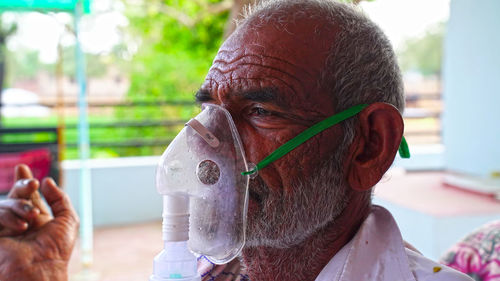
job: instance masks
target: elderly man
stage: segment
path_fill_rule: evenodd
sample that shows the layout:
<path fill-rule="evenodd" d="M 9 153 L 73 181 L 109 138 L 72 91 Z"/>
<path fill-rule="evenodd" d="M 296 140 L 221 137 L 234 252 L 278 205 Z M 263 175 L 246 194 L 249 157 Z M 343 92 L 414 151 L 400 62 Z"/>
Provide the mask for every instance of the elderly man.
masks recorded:
<path fill-rule="evenodd" d="M 201 88 L 196 95 L 197 102 L 218 104 L 230 112 L 238 129 L 249 161 L 257 163 L 280 146 L 317 122 L 355 105 L 368 104 L 358 115 L 323 131 L 259 172 L 258 176 L 250 182 L 247 240 L 240 259 L 224 267 L 207 266 L 203 261 L 200 268 L 203 278 L 214 280 L 469 280 L 466 276 L 427 259 L 405 245 L 390 213 L 381 207 L 371 205 L 371 190 L 392 164 L 403 134 L 402 112 L 404 101 L 401 78 L 392 48 L 380 29 L 362 15 L 345 5 L 326 0 L 277 0 L 266 2 L 252 9 L 237 29 L 221 47 Z M 75 237 L 77 218 L 66 196 L 59 191 L 51 180 L 44 181 L 40 187 L 54 214 L 53 219 L 40 203 L 36 180 L 23 180 L 31 177 L 26 167 L 18 167 L 17 172 L 18 183 L 4 204 L 0 218 L 5 238 L 0 239 L 0 280 L 66 280 L 66 268 Z"/>

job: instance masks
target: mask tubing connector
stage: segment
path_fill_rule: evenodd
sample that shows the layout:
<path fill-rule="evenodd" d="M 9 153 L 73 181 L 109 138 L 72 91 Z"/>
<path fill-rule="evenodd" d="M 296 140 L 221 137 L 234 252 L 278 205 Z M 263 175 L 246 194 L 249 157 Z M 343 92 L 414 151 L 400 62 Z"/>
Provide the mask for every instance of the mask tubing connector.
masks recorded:
<path fill-rule="evenodd" d="M 163 241 L 187 241 L 189 237 L 188 238 L 189 228 L 189 197 L 186 195 L 163 195 L 163 211 L 162 215 L 163 219 L 162 226 L 162 235 Z"/>
<path fill-rule="evenodd" d="M 248 176 L 247 175 L 251 178 L 249 179 L 255 179 L 253 178 L 257 177 L 259 168 L 258 167 L 258 166 L 253 163 L 248 163 L 248 171 L 247 171 L 240 173 L 244 176 Z"/>
<path fill-rule="evenodd" d="M 189 231 L 189 196 L 181 194 L 163 195 L 163 220 L 162 229 L 163 233 L 162 237 L 164 242 L 164 249 L 154 258 L 153 267 L 153 273 L 150 277 L 149 281 L 200 281 L 201 278 L 197 271 L 197 258 L 189 251 L 187 243 Z"/>

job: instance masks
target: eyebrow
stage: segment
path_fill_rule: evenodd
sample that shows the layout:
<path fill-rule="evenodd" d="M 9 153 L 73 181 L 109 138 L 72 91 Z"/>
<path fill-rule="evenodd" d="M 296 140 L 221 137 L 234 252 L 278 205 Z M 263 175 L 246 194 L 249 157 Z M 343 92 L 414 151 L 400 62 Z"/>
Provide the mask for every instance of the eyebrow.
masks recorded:
<path fill-rule="evenodd" d="M 236 93 L 235 95 L 240 96 L 244 99 L 250 101 L 266 103 L 272 103 L 278 106 L 282 107 L 286 107 L 287 104 L 277 92 L 274 88 L 264 88 L 263 89 L 244 91 L 240 93 Z M 201 89 L 196 92 L 195 97 L 196 102 L 201 103 L 210 101 L 214 101 L 214 99 L 208 90 Z"/>
<path fill-rule="evenodd" d="M 211 95 L 209 91 L 201 89 L 197 91 L 195 95 L 195 100 L 197 103 L 201 103 L 209 101 L 213 101 L 214 100 Z"/>
<path fill-rule="evenodd" d="M 269 88 L 265 88 L 263 89 L 243 92 L 242 95 L 244 99 L 257 102 L 277 102 L 278 100 L 278 95 L 277 95 L 275 90 Z"/>
<path fill-rule="evenodd" d="M 242 93 L 243 98 L 247 100 L 256 102 L 269 103 L 274 105 L 283 109 L 288 109 L 289 105 L 287 101 L 283 98 L 283 95 L 280 95 L 277 89 L 271 88 L 265 88 L 257 90 L 246 91 Z"/>

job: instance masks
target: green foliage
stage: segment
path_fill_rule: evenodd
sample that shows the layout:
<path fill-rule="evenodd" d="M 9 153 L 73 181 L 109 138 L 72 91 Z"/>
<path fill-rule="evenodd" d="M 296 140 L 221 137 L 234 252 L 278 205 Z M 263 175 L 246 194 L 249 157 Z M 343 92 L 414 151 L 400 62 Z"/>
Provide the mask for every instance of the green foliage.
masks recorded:
<path fill-rule="evenodd" d="M 128 6 L 127 16 L 129 20 L 132 33 L 140 43 L 138 50 L 132 60 L 131 77 L 131 86 L 127 97 L 133 100 L 142 100 L 146 99 L 161 100 L 192 100 L 194 92 L 200 85 L 222 40 L 223 30 L 228 17 L 228 12 L 212 14 L 203 12 L 206 5 L 221 1 L 205 0 L 196 1 L 188 0 L 151 0 L 144 3 L 140 6 Z"/>
<path fill-rule="evenodd" d="M 417 71 L 426 76 L 433 75 L 439 76 L 441 72 L 442 57 L 443 51 L 443 40 L 446 26 L 445 23 L 440 23 L 427 30 L 423 36 L 406 40 L 402 48 L 399 50 L 398 55 L 400 62 L 403 71 L 411 71 L 409 70 Z"/>
<path fill-rule="evenodd" d="M 26 50 L 18 49 L 14 51 L 6 49 L 7 54 L 7 58 L 6 62 L 7 66 L 7 83 L 12 85 L 16 81 L 35 78 L 40 71 L 44 71 L 52 75 L 55 75 L 56 68 L 55 63 L 47 64 L 40 62 L 38 50 Z M 95 78 L 105 76 L 109 64 L 105 61 L 105 57 L 95 54 L 85 54 L 87 65 L 87 76 L 90 78 Z M 63 75 L 70 77 L 75 77 L 75 69 L 76 65 L 75 54 L 75 50 L 74 46 L 71 46 L 63 48 Z"/>
<path fill-rule="evenodd" d="M 40 70 L 45 67 L 40 62 L 38 58 L 38 52 L 31 50 L 17 50 L 14 52 L 10 50 L 6 49 L 7 56 L 6 60 L 7 78 L 7 84 L 11 84 L 15 81 L 25 79 L 31 79 L 35 77 Z"/>
<path fill-rule="evenodd" d="M 118 45 L 112 52 L 111 62 L 128 71 L 131 85 L 126 98 L 130 101 L 193 101 L 193 94 L 201 84 L 222 40 L 224 28 L 229 12 L 208 12 L 207 5 L 217 4 L 221 1 L 197 0 L 157 1 L 144 1 L 143 5 L 132 4 L 127 5 L 126 15 L 129 21 L 126 32 L 134 39 L 131 45 Z M 90 127 L 90 144 L 107 143 L 111 146 L 91 146 L 91 157 L 109 157 L 143 155 L 157 155 L 162 153 L 168 143 L 183 126 L 183 122 L 171 125 L 124 127 L 120 126 Z M 116 107 L 110 119 L 103 116 L 90 116 L 90 123 L 94 124 L 149 121 L 186 120 L 195 115 L 200 109 L 194 104 L 180 105 L 171 104 L 167 105 L 132 107 Z M 37 53 L 29 54 L 31 65 L 23 62 L 28 58 L 28 53 L 16 51 L 16 56 L 12 58 L 13 64 L 31 68 L 31 72 L 19 69 L 14 76 L 35 74 L 44 67 L 48 68 L 50 74 L 55 72 L 55 65 L 44 66 L 39 63 Z M 55 117 L 43 119 L 6 120 L 5 126 L 43 126 L 56 124 Z M 88 76 L 99 75 L 99 71 L 107 67 L 101 63 L 109 62 L 109 58 L 86 56 Z M 66 118 L 67 127 L 64 133 L 66 143 L 77 143 L 76 118 Z M 73 75 L 74 63 L 73 48 L 66 48 L 63 52 L 64 71 L 66 75 Z M 64 159 L 78 158 L 77 148 L 72 146 L 65 151 Z M 126 58 L 129 51 L 134 49 L 134 42 L 139 46 L 128 65 L 116 58 Z M 148 142 L 154 145 L 119 146 L 118 143 Z"/>
<path fill-rule="evenodd" d="M 213 0 L 161 0 L 144 1 L 141 5 L 125 3 L 127 8 L 126 15 L 129 21 L 128 32 L 139 45 L 137 50 L 132 59 L 128 68 L 130 72 L 130 87 L 126 97 L 130 101 L 160 101 L 164 102 L 193 101 L 194 93 L 200 86 L 222 41 L 224 28 L 229 15 L 228 11 L 208 12 L 208 6 L 222 2 Z M 113 152 L 121 156 L 161 154 L 170 140 L 174 138 L 183 125 L 159 127 L 142 127 L 117 129 L 111 134 L 114 138 L 124 140 L 158 141 L 165 142 L 161 145 L 120 148 L 113 148 Z M 200 109 L 194 104 L 181 106 L 172 104 L 168 105 L 133 107 L 124 107 L 115 109 L 115 116 L 121 120 L 148 121 L 187 120 L 196 114 Z"/>

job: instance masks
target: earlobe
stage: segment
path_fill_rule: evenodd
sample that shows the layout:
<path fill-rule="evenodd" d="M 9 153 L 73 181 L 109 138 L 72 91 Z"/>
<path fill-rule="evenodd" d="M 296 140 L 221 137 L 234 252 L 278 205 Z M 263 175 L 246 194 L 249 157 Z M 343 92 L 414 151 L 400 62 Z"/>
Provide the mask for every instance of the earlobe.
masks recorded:
<path fill-rule="evenodd" d="M 404 127 L 401 115 L 395 107 L 386 103 L 374 103 L 365 108 L 362 112 L 359 113 L 355 137 L 346 157 L 347 172 L 346 177 L 352 189 L 360 191 L 370 190 L 382 177 L 393 162 L 399 146 L 403 132 Z"/>

